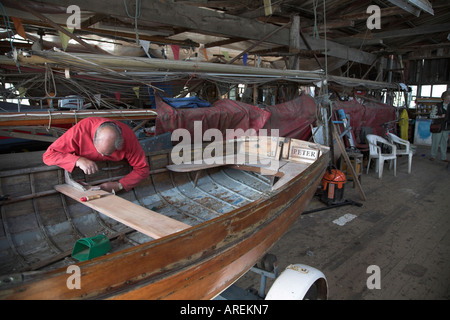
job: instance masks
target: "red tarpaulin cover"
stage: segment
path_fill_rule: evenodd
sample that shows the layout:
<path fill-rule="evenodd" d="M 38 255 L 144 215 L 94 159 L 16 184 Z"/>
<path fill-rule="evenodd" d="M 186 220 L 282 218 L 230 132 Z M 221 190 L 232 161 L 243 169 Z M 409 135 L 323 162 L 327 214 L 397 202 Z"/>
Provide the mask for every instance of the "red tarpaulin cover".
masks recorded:
<path fill-rule="evenodd" d="M 269 129 L 279 129 L 279 137 L 286 137 L 304 140 L 308 140 L 311 136 L 311 131 L 310 124 L 314 125 L 316 120 L 316 113 L 315 115 L 316 105 L 315 100 L 310 95 L 304 94 L 292 100 L 284 103 L 266 107 L 266 110 L 270 112 L 271 116 L 267 122 L 264 128 Z"/>
<path fill-rule="evenodd" d="M 279 129 L 279 137 L 286 137 L 305 140 L 309 140 L 311 136 L 310 123 L 315 127 L 316 115 L 316 101 L 309 95 L 304 94 L 291 101 L 267 107 L 264 109 L 238 101 L 226 99 L 217 101 L 210 107 L 202 108 L 176 109 L 165 103 L 156 95 L 157 116 L 156 123 L 156 135 L 173 131 L 179 128 L 186 128 L 193 136 L 194 128 L 194 121 L 202 121 L 202 133 L 211 128 L 217 128 L 225 134 L 226 129 L 241 129 L 245 131 L 251 128 L 256 130 L 267 129 L 270 135 L 270 129 Z M 384 129 L 381 125 L 386 122 L 396 120 L 396 111 L 393 106 L 375 102 L 367 102 L 362 104 L 355 100 L 350 101 L 333 101 L 333 120 L 339 120 L 336 113 L 338 109 L 343 109 L 345 113 L 350 115 L 350 123 L 357 147 L 365 147 L 358 145 L 364 142 L 359 136 L 362 127 L 371 127 L 372 133 L 382 136 L 384 135 Z"/>
<path fill-rule="evenodd" d="M 194 121 L 202 121 L 202 135 L 207 129 L 214 128 L 218 129 L 225 134 L 227 129 L 241 129 L 245 131 L 251 128 L 257 131 L 263 127 L 270 116 L 270 113 L 258 107 L 241 102 L 227 99 L 219 100 L 210 107 L 200 108 L 176 109 L 162 101 L 162 99 L 156 95 L 155 98 L 157 109 L 156 127 L 155 134 L 158 135 L 167 132 L 172 132 L 176 129 L 181 128 L 187 129 L 193 137 L 194 131 Z"/>
<path fill-rule="evenodd" d="M 337 109 L 343 109 L 346 115 L 350 115 L 350 124 L 354 136 L 356 140 L 355 142 L 357 147 L 362 148 L 365 146 L 359 145 L 365 143 L 364 138 L 360 136 L 362 127 L 368 127 L 371 129 L 372 133 L 383 137 L 385 130 L 381 125 L 384 123 L 396 120 L 396 109 L 391 105 L 375 102 L 370 102 L 366 101 L 364 104 L 360 104 L 357 100 L 353 100 L 349 101 L 337 101 L 333 102 L 333 110 L 337 113 Z M 335 120 L 339 120 L 337 114 L 333 114 Z M 343 133 L 343 129 L 341 126 L 341 130 Z"/>

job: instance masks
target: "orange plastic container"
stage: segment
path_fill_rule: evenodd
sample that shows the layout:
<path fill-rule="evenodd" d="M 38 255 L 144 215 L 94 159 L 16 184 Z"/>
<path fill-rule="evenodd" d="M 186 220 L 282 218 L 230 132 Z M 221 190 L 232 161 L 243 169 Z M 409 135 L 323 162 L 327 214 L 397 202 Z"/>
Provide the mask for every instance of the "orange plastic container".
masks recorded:
<path fill-rule="evenodd" d="M 326 202 L 328 205 L 333 204 L 341 203 L 343 200 L 344 186 L 347 181 L 345 174 L 341 171 L 336 169 L 332 169 L 327 171 L 324 176 L 322 180 L 323 193 L 322 196 L 322 201 Z"/>

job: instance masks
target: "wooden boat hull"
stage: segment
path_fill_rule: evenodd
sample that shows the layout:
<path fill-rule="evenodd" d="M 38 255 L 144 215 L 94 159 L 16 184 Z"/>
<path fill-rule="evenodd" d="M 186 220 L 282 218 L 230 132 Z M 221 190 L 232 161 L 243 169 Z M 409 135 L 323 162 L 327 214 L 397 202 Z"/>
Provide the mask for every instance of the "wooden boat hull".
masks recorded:
<path fill-rule="evenodd" d="M 24 272 L 18 275 L 5 275 L 0 290 L 0 299 L 212 299 L 232 284 L 251 268 L 289 228 L 304 210 L 313 196 L 328 164 L 328 153 L 325 152 L 321 157 L 300 174 L 277 190 L 264 193 L 259 199 L 215 218 L 179 232 L 88 261 L 76 263 L 81 272 L 80 289 L 69 289 L 67 284 L 71 276 L 66 266 L 47 271 L 39 271 L 31 274 Z M 60 194 L 41 197 L 60 197 Z M 5 214 L 3 210 L 1 215 L 5 220 Z"/>

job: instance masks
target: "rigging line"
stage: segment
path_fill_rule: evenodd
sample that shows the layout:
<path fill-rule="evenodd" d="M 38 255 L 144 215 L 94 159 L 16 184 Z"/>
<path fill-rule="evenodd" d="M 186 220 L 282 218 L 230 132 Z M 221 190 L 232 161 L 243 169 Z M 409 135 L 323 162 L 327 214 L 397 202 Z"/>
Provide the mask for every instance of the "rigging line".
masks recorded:
<path fill-rule="evenodd" d="M 317 14 L 318 0 L 313 0 L 314 19 L 313 37 L 317 39 L 319 39 L 319 34 L 317 26 Z"/>
<path fill-rule="evenodd" d="M 327 51 L 328 53 L 327 46 L 327 35 L 326 16 L 326 2 L 327 1 L 323 0 L 324 22 L 324 37 L 325 55 L 325 75 L 326 79 L 325 88 L 325 94 L 328 95 L 328 69 L 327 58 L 328 56 Z"/>
<path fill-rule="evenodd" d="M 129 18 L 134 19 L 135 30 L 136 38 L 136 44 L 139 45 L 139 40 L 138 23 L 138 19 L 141 15 L 141 0 L 135 0 L 135 15 L 133 16 L 128 12 L 128 8 L 127 5 L 126 0 L 123 0 L 124 5 L 126 13 Z"/>
<path fill-rule="evenodd" d="M 53 85 L 54 92 L 54 96 L 57 96 L 57 91 L 54 77 L 53 72 L 50 66 L 46 63 L 45 66 L 45 80 L 44 85 L 46 96 L 51 97 L 50 93 L 48 91 L 47 83 L 49 78 L 51 78 Z"/>
<path fill-rule="evenodd" d="M 363 46 L 365 42 L 368 38 L 367 39 L 369 29 L 367 27 L 364 37 L 362 39 L 361 44 L 359 48 L 360 52 L 361 51 Z M 355 62 L 356 61 L 352 61 L 343 74 L 344 76 L 347 72 L 347 76 L 349 76 L 349 72 L 351 67 L 352 67 Z M 371 66 L 371 68 L 376 61 L 375 59 Z"/>
<path fill-rule="evenodd" d="M 17 90 L 21 87 L 23 87 L 30 82 L 34 82 L 30 85 L 34 86 L 37 81 L 35 81 L 41 78 L 41 74 L 39 74 L 31 78 L 25 80 L 21 82 L 16 84 L 6 90 L 10 92 L 7 94 L 15 93 L 13 92 Z M 32 88 L 30 87 L 26 88 L 28 89 Z"/>
<path fill-rule="evenodd" d="M 61 53 L 65 54 L 69 56 L 77 59 L 87 63 L 95 66 L 101 69 L 108 71 L 109 73 L 116 74 L 122 77 L 136 81 L 143 84 L 147 86 L 149 86 L 156 90 L 161 91 L 163 91 L 162 90 L 148 83 L 146 83 L 138 79 L 135 79 L 131 77 L 124 75 L 118 72 L 113 70 L 99 65 L 95 63 L 77 56 L 73 55 L 72 55 L 57 48 L 54 48 L 55 51 Z"/>
<path fill-rule="evenodd" d="M 19 73 L 22 73 L 20 67 L 19 61 L 17 59 L 17 51 L 14 46 L 14 39 L 15 35 L 9 19 L 9 15 L 7 14 L 6 9 L 0 1 L 0 10 L 3 17 L 4 22 L 9 39 L 10 44 L 12 51 L 12 55 L 16 64 L 17 70 L 18 68 Z"/>

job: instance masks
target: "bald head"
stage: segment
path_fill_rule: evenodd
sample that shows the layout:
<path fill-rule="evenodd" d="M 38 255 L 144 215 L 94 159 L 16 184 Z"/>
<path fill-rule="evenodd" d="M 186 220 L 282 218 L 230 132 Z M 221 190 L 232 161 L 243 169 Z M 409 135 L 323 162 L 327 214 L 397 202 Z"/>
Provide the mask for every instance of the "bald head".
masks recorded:
<path fill-rule="evenodd" d="M 96 149 L 101 155 L 105 156 L 109 156 L 115 151 L 121 149 L 123 140 L 121 134 L 121 130 L 119 126 L 112 122 L 103 122 L 98 128 L 94 136 L 94 145 Z"/>

